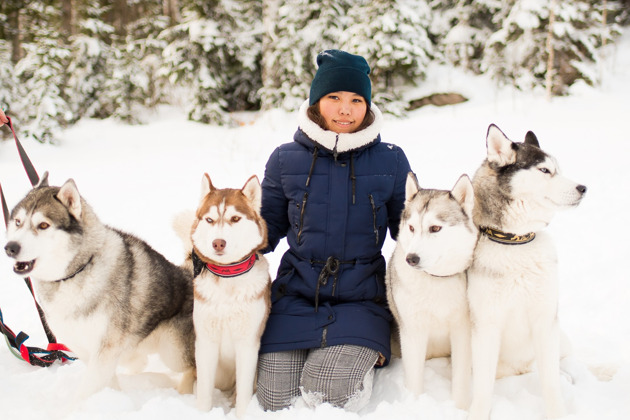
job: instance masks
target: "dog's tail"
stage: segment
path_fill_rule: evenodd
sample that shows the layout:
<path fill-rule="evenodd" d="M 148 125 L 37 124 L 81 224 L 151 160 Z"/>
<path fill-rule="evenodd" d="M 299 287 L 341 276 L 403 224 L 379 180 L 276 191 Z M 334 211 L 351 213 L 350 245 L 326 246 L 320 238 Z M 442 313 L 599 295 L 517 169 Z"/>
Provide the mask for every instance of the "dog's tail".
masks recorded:
<path fill-rule="evenodd" d="M 172 223 L 172 227 L 177 235 L 182 241 L 185 253 L 185 260 L 183 266 L 192 270 L 192 265 L 191 254 L 193 246 L 191 236 L 193 224 L 195 220 L 195 212 L 192 210 L 185 210 L 176 214 Z"/>

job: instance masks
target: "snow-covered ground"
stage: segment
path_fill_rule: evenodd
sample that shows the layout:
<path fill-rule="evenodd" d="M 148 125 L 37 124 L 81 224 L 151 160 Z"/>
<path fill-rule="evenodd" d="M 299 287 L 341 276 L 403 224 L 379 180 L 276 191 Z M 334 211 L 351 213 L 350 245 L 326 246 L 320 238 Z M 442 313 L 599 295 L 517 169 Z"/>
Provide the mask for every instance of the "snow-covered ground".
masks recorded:
<path fill-rule="evenodd" d="M 602 73 L 602 82 L 598 87 L 574 86 L 571 96 L 546 101 L 544 91 L 518 92 L 509 88 L 499 89 L 483 77 L 471 77 L 447 68 L 429 69 L 429 78 L 408 95 L 415 97 L 446 91 L 460 92 L 471 100 L 465 103 L 444 108 L 424 107 L 399 120 L 388 117 L 382 135 L 384 141 L 396 143 L 404 148 L 422 187 L 449 189 L 463 172 L 472 175 L 485 156 L 485 136 L 488 125 L 495 122 L 513 141 L 522 141 L 527 130 L 535 131 L 543 148 L 558 159 L 565 175 L 588 186 L 588 193 L 580 207 L 559 214 L 548 229 L 554 234 L 559 255 L 560 289 L 560 324 L 574 345 L 574 356 L 563 365 L 568 374 L 561 378 L 570 420 L 629 419 L 630 415 L 630 277 L 624 262 L 630 253 L 629 188 L 630 135 L 626 126 L 630 105 L 630 37 L 627 33 L 620 43 L 610 46 Z M 81 192 L 105 223 L 138 235 L 176 264 L 183 260 L 183 247 L 170 227 L 175 212 L 196 207 L 203 173 L 208 172 L 217 187 L 241 187 L 252 173 L 262 179 L 267 158 L 277 145 L 291 140 L 297 121 L 295 113 L 275 111 L 233 115 L 242 124 L 236 128 L 215 127 L 189 122 L 178 107 L 165 107 L 146 117 L 148 125 L 128 126 L 112 121 L 87 120 L 64 132 L 58 145 L 45 145 L 21 139 L 39 173 L 49 170 L 51 184 L 59 185 L 72 176 Z M 121 373 L 121 390 L 105 389 L 85 401 L 69 415 L 64 408 L 86 366 L 80 361 L 46 369 L 33 367 L 15 358 L 5 347 L 0 347 L 0 402 L 2 418 L 139 419 L 212 419 L 235 418 L 226 398 L 218 395 L 217 406 L 209 413 L 197 412 L 193 395 L 178 395 L 159 363 L 153 363 L 158 372 L 133 376 Z M 305 420 L 324 417 L 329 420 L 366 419 L 465 419 L 467 413 L 456 409 L 450 398 L 450 367 L 448 359 L 429 360 L 425 372 L 425 394 L 415 398 L 404 389 L 400 359 L 378 371 L 370 404 L 357 414 L 324 405 L 312 410 L 299 401 L 294 408 L 275 413 L 264 413 L 253 398 L 245 418 Z M 0 304 L 6 323 L 15 330 L 30 333 L 29 345 L 46 344 L 32 301 L 22 280 L 12 272 L 10 259 L 0 256 Z M 492 420 L 540 419 L 544 417 L 538 377 L 535 373 L 502 379 L 496 383 Z M 10 208 L 15 205 L 30 188 L 12 141 L 0 145 L 0 180 Z M 285 247 L 268 256 L 273 272 Z M 386 257 L 393 248 L 392 240 L 386 242 Z"/>

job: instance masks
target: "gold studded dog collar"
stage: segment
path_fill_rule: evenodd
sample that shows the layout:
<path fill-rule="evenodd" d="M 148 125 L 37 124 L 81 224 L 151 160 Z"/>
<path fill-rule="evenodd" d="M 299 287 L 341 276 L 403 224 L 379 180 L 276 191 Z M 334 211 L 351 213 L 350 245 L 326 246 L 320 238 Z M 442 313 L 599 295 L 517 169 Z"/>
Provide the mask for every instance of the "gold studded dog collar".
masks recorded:
<path fill-rule="evenodd" d="M 516 245 L 525 244 L 530 242 L 534 240 L 536 235 L 535 232 L 531 232 L 524 235 L 518 235 L 510 233 L 506 233 L 499 230 L 484 226 L 480 226 L 479 229 L 481 233 L 487 237 L 492 241 L 503 244 L 510 245 Z"/>

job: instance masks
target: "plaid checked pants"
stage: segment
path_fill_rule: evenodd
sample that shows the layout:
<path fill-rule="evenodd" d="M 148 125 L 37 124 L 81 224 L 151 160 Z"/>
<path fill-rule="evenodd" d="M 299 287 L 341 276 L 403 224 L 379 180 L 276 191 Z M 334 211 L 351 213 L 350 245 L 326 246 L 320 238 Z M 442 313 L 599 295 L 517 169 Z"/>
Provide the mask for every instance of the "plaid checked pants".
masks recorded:
<path fill-rule="evenodd" d="M 264 353 L 259 356 L 257 382 L 257 398 L 263 409 L 273 411 L 288 407 L 301 395 L 307 404 L 311 406 L 326 402 L 355 412 L 367 403 L 371 394 L 374 368 L 379 356 L 377 351 L 365 347 L 353 345 L 338 345 L 324 348 L 305 349 L 282 352 Z"/>

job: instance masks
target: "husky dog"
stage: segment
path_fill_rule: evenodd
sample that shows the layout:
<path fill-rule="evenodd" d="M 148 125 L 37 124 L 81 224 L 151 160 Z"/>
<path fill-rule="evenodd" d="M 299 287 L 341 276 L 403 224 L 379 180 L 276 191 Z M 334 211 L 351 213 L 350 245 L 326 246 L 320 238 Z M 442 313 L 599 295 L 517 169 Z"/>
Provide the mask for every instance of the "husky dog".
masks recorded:
<path fill-rule="evenodd" d="M 535 359 L 540 377 L 547 418 L 556 418 L 566 415 L 561 393 L 559 364 L 561 336 L 557 320 L 558 300 L 557 258 L 552 240 L 543 230 L 549 223 L 557 210 L 577 206 L 586 192 L 586 187 L 563 177 L 554 158 L 542 150 L 534 133 L 528 132 L 523 143 L 513 143 L 496 125 L 490 125 L 487 134 L 487 157 L 473 178 L 475 196 L 474 221 L 482 233 L 475 251 L 473 263 L 468 272 L 468 296 L 472 322 L 473 398 L 469 414 L 469 420 L 487 420 L 491 409 L 493 389 L 495 378 L 529 372 Z"/>
<path fill-rule="evenodd" d="M 451 355 L 452 367 L 452 394 L 457 406 L 462 409 L 468 408 L 470 391 L 470 326 L 466 290 L 466 270 L 470 265 L 478 235 L 478 231 L 472 221 L 474 198 L 473 187 L 468 176 L 462 175 L 451 191 L 420 189 L 413 173 L 408 173 L 406 185 L 406 199 L 395 249 L 389 262 L 386 280 L 389 306 L 399 327 L 402 358 L 406 387 L 415 394 L 423 393 L 423 372 L 426 359 Z"/>
<path fill-rule="evenodd" d="M 197 405 L 200 410 L 209 411 L 212 406 L 212 394 L 215 387 L 229 393 L 236 392 L 235 403 L 237 417 L 244 414 L 253 394 L 260 341 L 270 309 L 270 279 L 268 262 L 259 252 L 267 246 L 267 227 L 260 214 L 262 190 L 257 177 L 253 175 L 241 189 L 216 189 L 207 173 L 202 179 L 202 198 L 191 230 L 188 231 L 194 275 L 194 308 L 193 317 L 196 334 L 197 390 Z"/>
<path fill-rule="evenodd" d="M 78 390 L 78 398 L 84 398 L 108 386 L 117 387 L 116 369 L 120 362 L 134 362 L 133 368 L 140 369 L 146 361 L 147 354 L 158 350 L 165 364 L 173 370 L 185 373 L 184 383 L 180 384 L 180 390 L 192 392 L 194 376 L 194 332 L 192 320 L 193 302 L 192 278 L 188 271 L 174 265 L 140 239 L 102 224 L 92 209 L 80 195 L 74 181 L 70 179 L 60 187 L 49 187 L 46 172 L 41 180 L 11 212 L 5 249 L 8 256 L 16 260 L 14 270 L 18 275 L 32 278 L 37 296 L 51 329 L 58 339 L 72 350 L 87 366 Z"/>

